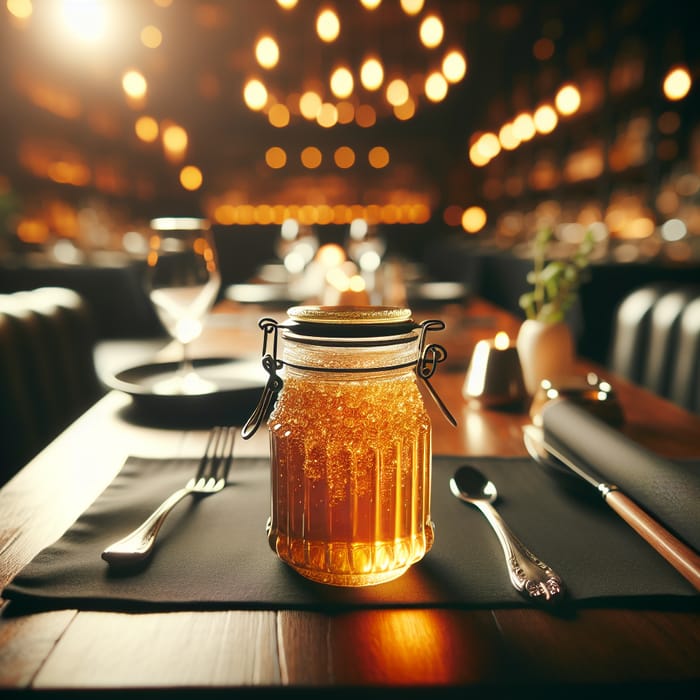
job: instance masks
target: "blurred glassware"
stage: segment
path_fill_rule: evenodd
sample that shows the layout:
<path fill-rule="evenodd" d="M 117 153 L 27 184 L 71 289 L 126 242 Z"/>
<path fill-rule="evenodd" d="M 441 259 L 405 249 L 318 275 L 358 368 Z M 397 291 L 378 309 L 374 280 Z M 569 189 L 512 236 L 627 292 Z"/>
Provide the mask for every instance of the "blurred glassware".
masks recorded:
<path fill-rule="evenodd" d="M 275 247 L 278 258 L 283 261 L 284 266 L 291 277 L 300 274 L 314 257 L 319 246 L 318 238 L 311 227 L 300 225 L 296 219 L 285 219 L 280 228 L 280 234 Z"/>
<path fill-rule="evenodd" d="M 365 219 L 354 219 L 350 224 L 346 237 L 345 246 L 348 257 L 356 263 L 365 282 L 365 286 L 373 304 L 380 304 L 384 303 L 377 277 L 377 273 L 382 263 L 387 247 L 385 239 L 380 234 L 375 226 L 370 226 Z"/>
<path fill-rule="evenodd" d="M 189 217 L 165 217 L 153 219 L 150 224 L 151 231 L 147 261 L 147 275 L 146 284 L 149 297 L 161 322 L 169 334 L 182 345 L 182 359 L 179 370 L 175 375 L 162 381 L 154 389 L 154 393 L 195 395 L 212 392 L 216 388 L 194 371 L 187 346 L 202 333 L 204 318 L 212 307 L 217 297 L 221 283 L 218 259 L 208 220 Z"/>

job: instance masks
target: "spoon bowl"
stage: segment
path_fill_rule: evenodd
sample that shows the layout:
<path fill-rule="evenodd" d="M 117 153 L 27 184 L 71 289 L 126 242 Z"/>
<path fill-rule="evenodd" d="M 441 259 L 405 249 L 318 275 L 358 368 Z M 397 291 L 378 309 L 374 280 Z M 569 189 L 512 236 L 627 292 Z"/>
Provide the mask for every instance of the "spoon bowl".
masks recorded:
<path fill-rule="evenodd" d="M 548 602 L 560 601 L 565 592 L 564 582 L 553 570 L 530 551 L 515 535 L 505 523 L 493 505 L 498 496 L 496 485 L 472 465 L 465 465 L 457 469 L 450 481 L 450 490 L 457 498 L 478 508 L 486 518 L 499 539 L 505 559 L 511 583 L 516 590 L 532 600 Z"/>
<path fill-rule="evenodd" d="M 450 488 L 453 494 L 459 499 L 472 504 L 477 500 L 485 500 L 490 503 L 494 503 L 498 496 L 497 490 L 495 484 L 489 480 L 480 472 L 477 469 L 470 466 L 463 466 L 458 469 L 450 481 Z"/>

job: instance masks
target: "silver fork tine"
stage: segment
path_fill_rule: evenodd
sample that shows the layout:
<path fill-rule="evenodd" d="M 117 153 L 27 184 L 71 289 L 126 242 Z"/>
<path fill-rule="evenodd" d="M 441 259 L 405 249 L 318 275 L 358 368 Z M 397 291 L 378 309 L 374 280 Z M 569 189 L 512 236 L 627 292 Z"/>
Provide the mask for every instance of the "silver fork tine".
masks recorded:
<path fill-rule="evenodd" d="M 226 482 L 233 459 L 233 453 L 236 436 L 236 430 L 232 427 L 222 428 L 224 435 L 221 446 L 221 457 L 217 466 L 216 477 L 217 481 L 222 478 Z"/>
<path fill-rule="evenodd" d="M 196 480 L 212 478 L 216 471 L 216 458 L 217 450 L 221 435 L 222 427 L 216 426 L 210 431 L 204 453 L 201 458 L 196 476 Z"/>

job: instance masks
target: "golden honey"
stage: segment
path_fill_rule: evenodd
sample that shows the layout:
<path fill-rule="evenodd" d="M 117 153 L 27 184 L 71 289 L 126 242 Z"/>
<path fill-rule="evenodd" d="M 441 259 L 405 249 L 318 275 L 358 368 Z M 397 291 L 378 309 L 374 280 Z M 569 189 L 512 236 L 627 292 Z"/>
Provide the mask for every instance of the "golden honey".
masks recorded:
<path fill-rule="evenodd" d="M 268 422 L 271 433 L 272 461 L 272 512 L 268 536 L 271 546 L 283 560 L 304 576 L 325 583 L 347 586 L 371 585 L 397 578 L 412 564 L 421 559 L 432 545 L 433 531 L 430 516 L 431 426 L 412 372 L 403 372 L 400 378 L 387 371 L 386 376 L 341 381 L 336 376 L 322 377 L 287 376 L 283 392 Z"/>
<path fill-rule="evenodd" d="M 395 579 L 423 557 L 433 543 L 433 525 L 430 517 L 431 423 L 417 385 L 416 367 L 420 350 L 418 326 L 407 320 L 402 310 L 377 308 L 351 312 L 335 307 L 298 307 L 314 331 L 296 332 L 295 326 L 283 328 L 282 387 L 267 422 L 271 440 L 271 513 L 268 523 L 268 542 L 279 557 L 303 576 L 319 582 L 342 586 L 372 585 Z"/>

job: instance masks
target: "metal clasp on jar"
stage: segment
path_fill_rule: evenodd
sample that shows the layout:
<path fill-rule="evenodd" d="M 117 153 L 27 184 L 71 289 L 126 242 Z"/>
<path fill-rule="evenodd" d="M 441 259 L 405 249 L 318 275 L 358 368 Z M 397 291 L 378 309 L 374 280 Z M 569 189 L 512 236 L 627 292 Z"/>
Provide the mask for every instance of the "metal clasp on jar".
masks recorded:
<path fill-rule="evenodd" d="M 426 345 L 427 332 L 433 330 L 442 330 L 446 327 L 443 321 L 433 319 L 421 322 L 420 326 L 421 330 L 419 342 L 419 350 L 416 368 L 416 374 L 424 383 L 430 395 L 438 406 L 445 417 L 451 425 L 456 426 L 457 422 L 428 379 L 435 374 L 438 364 L 447 358 L 447 352 L 443 346 L 433 343 Z"/>
<path fill-rule="evenodd" d="M 282 368 L 283 364 L 277 357 L 279 324 L 274 319 L 268 318 L 263 318 L 257 323 L 263 332 L 262 365 L 269 375 L 261 397 L 255 409 L 241 430 L 241 437 L 246 440 L 253 436 L 265 418 L 273 402 L 279 393 L 283 385 L 283 380 L 276 372 Z M 272 352 L 268 353 L 268 339 L 272 334 Z"/>

